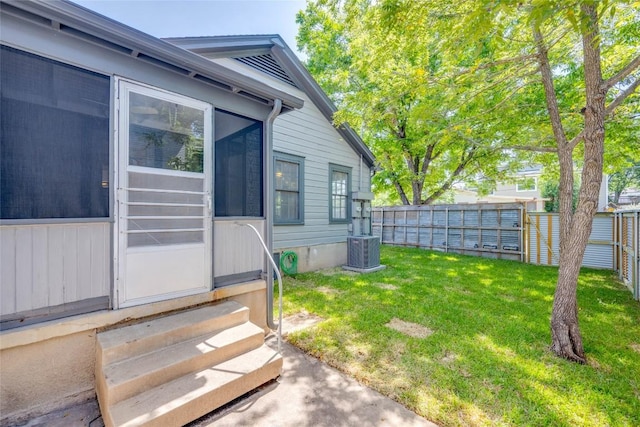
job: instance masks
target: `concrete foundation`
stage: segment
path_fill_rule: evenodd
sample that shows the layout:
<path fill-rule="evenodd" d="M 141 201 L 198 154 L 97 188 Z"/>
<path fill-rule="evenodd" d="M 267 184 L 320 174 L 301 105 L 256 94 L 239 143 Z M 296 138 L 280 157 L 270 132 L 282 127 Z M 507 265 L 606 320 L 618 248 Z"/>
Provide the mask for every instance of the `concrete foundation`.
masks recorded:
<path fill-rule="evenodd" d="M 0 413 L 2 417 L 0 424 L 11 425 L 40 414 L 49 412 L 58 408 L 82 402 L 95 397 L 94 384 L 95 348 L 96 342 L 94 329 L 23 346 L 6 349 L 0 352 L 0 364 L 2 371 L 0 386 Z"/>
<path fill-rule="evenodd" d="M 347 262 L 347 242 L 335 243 L 318 245 L 276 249 L 276 252 L 292 251 L 296 253 L 298 257 L 298 266 L 297 271 L 300 273 L 341 266 Z"/>
<path fill-rule="evenodd" d="M 203 294 L 118 310 L 102 311 L 14 329 L 0 333 L 0 426 L 16 425 L 58 409 L 95 399 L 95 377 L 96 331 L 113 328 L 119 325 L 159 316 L 168 312 L 227 299 L 235 300 L 249 308 L 251 321 L 267 331 L 266 318 L 266 283 L 262 280 L 219 289 Z"/>

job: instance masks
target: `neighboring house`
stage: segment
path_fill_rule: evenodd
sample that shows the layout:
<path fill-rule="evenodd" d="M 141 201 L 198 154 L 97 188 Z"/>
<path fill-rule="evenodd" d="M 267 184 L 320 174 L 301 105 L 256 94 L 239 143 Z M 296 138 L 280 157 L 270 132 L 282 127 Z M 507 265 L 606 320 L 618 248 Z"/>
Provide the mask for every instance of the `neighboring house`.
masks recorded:
<path fill-rule="evenodd" d="M 127 413 L 141 412 L 129 422 L 186 423 L 279 375 L 282 359 L 262 344 L 264 331 L 273 326 L 271 305 L 272 273 L 257 237 L 247 225 L 257 228 L 271 251 L 296 250 L 303 270 L 345 263 L 347 235 L 367 232 L 372 154 L 349 127 L 332 127 L 333 106 L 287 47 L 276 36 L 202 39 L 220 49 L 220 57 L 210 54 L 211 45 L 191 52 L 176 45 L 191 39 L 162 41 L 66 1 L 1 1 L 1 18 L 0 289 L 0 424 L 13 424 L 39 413 L 98 397 L 107 425 L 125 424 Z M 168 398 L 175 383 L 197 398 L 160 403 L 157 397 Z M 260 45 L 247 50 L 237 44 Z M 171 311 L 175 317 L 157 319 Z"/>
<path fill-rule="evenodd" d="M 480 196 L 474 189 L 466 187 L 454 189 L 454 200 L 456 203 L 525 203 L 528 211 L 536 211 L 540 212 L 544 211 L 544 203 L 547 199 L 542 196 L 541 192 L 540 179 L 542 175 L 542 166 L 533 166 L 522 169 L 515 174 L 514 179 L 508 182 L 501 182 L 497 183 L 496 188 L 491 194 Z M 606 192 L 607 185 L 605 178 L 601 187 L 598 211 L 604 211 L 607 205 Z"/>
<path fill-rule="evenodd" d="M 629 205 L 635 205 L 640 204 L 640 189 L 634 188 L 629 188 L 622 191 L 619 197 L 616 207 L 625 207 Z"/>
<path fill-rule="evenodd" d="M 472 188 L 465 187 L 454 189 L 454 203 L 480 203 L 484 202 L 491 203 L 526 203 L 527 211 L 544 211 L 544 203 L 545 199 L 541 196 L 541 190 L 539 184 L 539 179 L 542 173 L 542 167 L 530 167 L 517 172 L 515 179 L 511 182 L 501 182 L 497 183 L 496 188 L 491 194 L 481 196 Z"/>
<path fill-rule="evenodd" d="M 165 39 L 171 43 L 199 54 L 225 67 L 256 79 L 276 89 L 284 91 L 304 100 L 304 107 L 275 119 L 273 136 L 275 193 L 274 202 L 274 226 L 273 247 L 275 251 L 295 251 L 298 257 L 298 271 L 306 271 L 346 264 L 347 258 L 346 236 L 350 234 L 370 234 L 371 171 L 374 164 L 374 156 L 355 132 L 346 125 L 335 128 L 332 124 L 335 107 L 298 59 L 278 35 L 259 36 L 193 37 Z"/>

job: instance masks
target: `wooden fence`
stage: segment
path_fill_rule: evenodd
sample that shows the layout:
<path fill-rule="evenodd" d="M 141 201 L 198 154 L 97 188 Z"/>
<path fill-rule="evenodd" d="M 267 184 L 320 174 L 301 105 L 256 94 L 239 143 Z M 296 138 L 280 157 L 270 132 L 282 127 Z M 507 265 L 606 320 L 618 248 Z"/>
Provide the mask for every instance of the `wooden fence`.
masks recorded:
<path fill-rule="evenodd" d="M 559 259 L 559 217 L 557 213 L 535 212 L 527 212 L 526 231 L 527 237 L 526 262 L 539 265 L 558 265 Z M 615 241 L 613 229 L 614 222 L 612 213 L 598 213 L 594 218 L 591 232 L 583 260 L 582 265 L 586 267 L 610 269 L 614 270 L 614 253 Z"/>
<path fill-rule="evenodd" d="M 616 244 L 614 254 L 614 265 L 615 269 L 618 273 L 620 279 L 629 289 L 634 295 L 635 299 L 640 300 L 640 211 L 636 210 L 634 211 L 619 211 L 614 213 L 614 233 Z"/>
<path fill-rule="evenodd" d="M 491 258 L 524 260 L 523 225 L 525 210 L 523 204 L 476 204 L 405 206 L 374 208 L 372 212 L 372 226 L 373 234 L 379 236 L 383 244 L 418 247 Z"/>
<path fill-rule="evenodd" d="M 372 212 L 372 233 L 380 238 L 383 244 L 415 247 L 492 258 L 510 259 L 540 265 L 557 265 L 559 260 L 559 219 L 557 213 L 527 212 L 523 204 L 515 203 L 495 204 L 469 204 L 383 207 L 374 208 Z M 583 267 L 613 269 L 633 294 L 635 299 L 640 300 L 640 210 L 596 214 L 583 260 Z"/>

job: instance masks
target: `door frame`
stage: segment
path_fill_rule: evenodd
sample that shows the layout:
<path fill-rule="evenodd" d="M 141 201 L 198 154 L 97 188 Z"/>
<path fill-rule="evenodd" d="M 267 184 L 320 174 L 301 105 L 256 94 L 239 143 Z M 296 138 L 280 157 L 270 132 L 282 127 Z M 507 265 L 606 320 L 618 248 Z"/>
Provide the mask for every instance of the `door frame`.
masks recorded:
<path fill-rule="evenodd" d="M 213 214 L 212 204 L 213 164 L 214 107 L 211 103 L 130 79 L 114 76 L 114 157 L 114 193 L 113 261 L 114 283 L 113 308 L 116 309 L 147 304 L 176 298 L 208 292 L 212 289 L 213 265 L 213 238 L 212 234 Z M 137 93 L 148 96 L 155 96 L 165 100 L 178 102 L 182 105 L 204 111 L 205 125 L 203 159 L 204 189 L 206 206 L 203 231 L 205 268 L 203 287 L 186 291 L 180 291 L 141 298 L 126 300 L 126 273 L 127 237 L 123 204 L 127 202 L 127 190 L 122 186 L 120 174 L 127 172 L 129 161 L 128 136 L 124 136 L 123 132 L 129 132 L 128 96 L 124 94 L 133 91 Z M 168 174 L 163 170 L 158 168 L 158 174 Z"/>

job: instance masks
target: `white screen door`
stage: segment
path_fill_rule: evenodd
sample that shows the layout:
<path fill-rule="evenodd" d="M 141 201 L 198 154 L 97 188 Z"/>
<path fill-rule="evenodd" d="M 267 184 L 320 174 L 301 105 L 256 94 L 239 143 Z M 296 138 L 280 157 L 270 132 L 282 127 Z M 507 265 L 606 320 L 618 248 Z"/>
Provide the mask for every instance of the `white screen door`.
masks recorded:
<path fill-rule="evenodd" d="M 120 80 L 119 84 L 117 219 L 116 229 L 118 245 L 117 262 L 117 294 L 118 307 L 131 306 L 209 291 L 211 282 L 211 194 L 212 110 L 209 104 L 178 95 Z"/>

